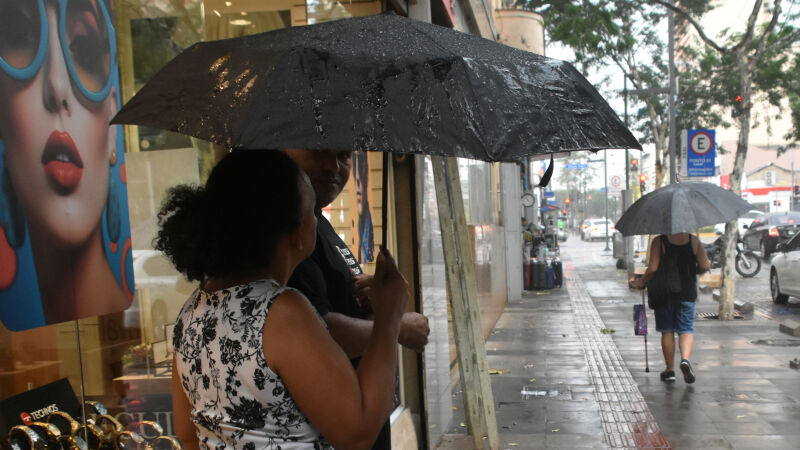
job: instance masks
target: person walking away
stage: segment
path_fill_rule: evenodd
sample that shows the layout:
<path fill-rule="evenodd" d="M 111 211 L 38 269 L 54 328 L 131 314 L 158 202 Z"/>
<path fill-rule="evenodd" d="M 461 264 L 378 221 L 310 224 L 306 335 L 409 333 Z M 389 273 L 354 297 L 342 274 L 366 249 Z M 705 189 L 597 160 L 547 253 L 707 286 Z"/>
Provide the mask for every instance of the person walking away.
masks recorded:
<path fill-rule="evenodd" d="M 694 319 L 697 296 L 697 275 L 709 270 L 710 264 L 706 253 L 698 238 L 688 233 L 680 233 L 669 235 L 660 235 L 652 240 L 649 254 L 650 256 L 646 271 L 642 278 L 631 280 L 630 284 L 637 288 L 643 288 L 654 276 L 659 267 L 669 260 L 673 262 L 680 276 L 680 292 L 669 295 L 667 301 L 654 309 L 656 328 L 661 334 L 661 345 L 666 367 L 660 375 L 661 380 L 667 382 L 675 382 L 674 360 L 675 348 L 675 334 L 678 334 L 678 345 L 681 356 L 680 368 L 686 383 L 694 383 L 696 378 L 690 361 L 694 342 Z"/>
<path fill-rule="evenodd" d="M 302 292 L 309 299 L 325 322 L 333 338 L 351 359 L 353 366 L 359 368 L 374 329 L 378 325 L 372 318 L 370 302 L 372 295 L 370 291 L 372 276 L 364 273 L 357 259 L 321 212 L 322 208 L 333 202 L 345 186 L 349 178 L 352 167 L 352 151 L 324 151 L 297 149 L 286 149 L 285 153 L 297 163 L 310 179 L 316 195 L 315 213 L 317 220 L 316 247 L 312 255 L 297 267 L 291 277 L 288 284 Z M 405 347 L 421 353 L 427 343 L 429 331 L 428 319 L 424 315 L 414 312 L 406 312 L 401 318 L 398 342 Z M 372 449 L 391 450 L 390 426 L 387 420 Z"/>
<path fill-rule="evenodd" d="M 305 296 L 285 285 L 296 266 L 312 253 L 317 238 L 312 184 L 292 160 L 279 151 L 237 150 L 224 157 L 211 173 L 205 187 L 179 186 L 171 190 L 158 216 L 160 229 L 155 244 L 185 276 L 201 283 L 182 308 L 174 325 L 173 398 L 175 434 L 187 448 L 280 448 L 288 450 L 330 450 L 334 448 L 368 449 L 391 412 L 395 383 L 399 324 L 408 300 L 408 285 L 386 249 L 378 254 L 376 272 L 369 285 L 375 324 L 357 372 L 327 331 L 325 325 Z"/>

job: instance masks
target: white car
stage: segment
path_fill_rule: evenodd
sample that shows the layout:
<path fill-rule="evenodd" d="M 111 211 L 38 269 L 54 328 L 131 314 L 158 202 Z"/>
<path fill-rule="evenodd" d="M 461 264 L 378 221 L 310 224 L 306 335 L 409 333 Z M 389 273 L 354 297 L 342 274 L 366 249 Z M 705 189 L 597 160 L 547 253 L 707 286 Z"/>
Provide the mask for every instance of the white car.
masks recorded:
<path fill-rule="evenodd" d="M 747 229 L 752 223 L 755 219 L 764 215 L 765 213 L 761 211 L 757 210 L 750 210 L 745 214 L 737 219 L 737 229 L 740 236 L 744 236 Z M 726 223 L 715 224 L 714 230 L 716 234 L 720 235 L 724 234 L 725 228 Z"/>
<path fill-rule="evenodd" d="M 611 238 L 616 230 L 612 221 L 608 219 L 604 219 L 592 219 L 585 230 L 584 235 L 586 240 L 605 239 L 606 237 L 606 222 L 608 225 L 608 237 Z"/>
<path fill-rule="evenodd" d="M 800 233 L 798 233 L 786 243 L 779 243 L 777 245 L 770 272 L 770 289 L 772 297 L 774 303 L 782 304 L 787 302 L 789 296 L 800 297 Z"/>

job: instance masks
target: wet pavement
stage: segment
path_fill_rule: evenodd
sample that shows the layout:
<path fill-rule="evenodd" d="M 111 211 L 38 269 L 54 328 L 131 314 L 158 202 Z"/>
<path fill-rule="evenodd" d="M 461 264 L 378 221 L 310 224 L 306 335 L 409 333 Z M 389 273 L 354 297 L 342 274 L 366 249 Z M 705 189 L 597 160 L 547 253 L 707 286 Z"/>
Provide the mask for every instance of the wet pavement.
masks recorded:
<path fill-rule="evenodd" d="M 489 367 L 497 371 L 492 380 L 501 445 L 503 449 L 576 448 L 657 448 L 696 449 L 716 448 L 757 449 L 769 448 L 800 449 L 800 371 L 789 368 L 789 360 L 800 356 L 800 339 L 779 332 L 777 320 L 800 312 L 793 298 L 787 308 L 770 303 L 766 265 L 757 277 L 740 281 L 738 293 L 758 298 L 755 313 L 727 323 L 701 317 L 718 312 L 710 294 L 701 294 L 697 307 L 696 338 L 692 360 L 698 381 L 691 386 L 684 383 L 679 372 L 676 383 L 666 384 L 658 380 L 664 364 L 652 314 L 648 309 L 650 334 L 647 345 L 650 372 L 645 371 L 645 339 L 633 335 L 632 306 L 642 300 L 639 292 L 627 289 L 625 272 L 615 269 L 610 252 L 603 252 L 604 244 L 583 242 L 573 236 L 562 247 L 566 281 L 564 288 L 525 293 L 521 300 L 509 303 L 486 343 Z M 454 419 L 440 444 L 439 449 L 466 449 L 471 447 L 465 428 L 459 390 L 454 395 Z"/>

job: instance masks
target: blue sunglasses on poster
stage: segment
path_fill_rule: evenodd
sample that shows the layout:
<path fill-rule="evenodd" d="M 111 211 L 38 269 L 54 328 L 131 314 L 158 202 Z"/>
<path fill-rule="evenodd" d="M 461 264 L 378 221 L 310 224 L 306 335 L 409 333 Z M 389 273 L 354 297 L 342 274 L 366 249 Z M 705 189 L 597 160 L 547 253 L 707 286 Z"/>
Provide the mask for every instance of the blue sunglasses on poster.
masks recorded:
<path fill-rule="evenodd" d="M 69 74 L 75 85 L 88 100 L 98 102 L 107 97 L 114 82 L 113 67 L 116 67 L 116 42 L 113 24 L 103 0 L 58 0 L 58 30 L 61 47 Z M 0 68 L 12 78 L 23 81 L 31 79 L 39 72 L 47 57 L 50 45 L 50 29 L 45 2 L 55 4 L 57 0 L 0 0 Z"/>

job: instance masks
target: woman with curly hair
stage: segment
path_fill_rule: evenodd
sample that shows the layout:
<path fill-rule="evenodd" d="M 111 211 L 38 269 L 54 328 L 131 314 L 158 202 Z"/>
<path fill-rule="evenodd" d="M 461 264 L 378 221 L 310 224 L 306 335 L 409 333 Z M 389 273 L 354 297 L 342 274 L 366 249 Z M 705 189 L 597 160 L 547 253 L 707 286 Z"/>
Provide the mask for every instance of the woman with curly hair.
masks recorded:
<path fill-rule="evenodd" d="M 284 286 L 297 265 L 312 253 L 316 240 L 315 197 L 307 176 L 282 151 L 241 151 L 230 152 L 213 170 L 204 188 L 181 186 L 172 189 L 160 213 L 156 248 L 164 252 L 182 274 L 201 283 L 180 311 L 174 330 L 173 400 L 175 432 L 187 448 L 273 448 L 290 449 L 369 448 L 391 410 L 394 389 L 399 322 L 408 298 L 408 285 L 387 250 L 381 249 L 370 291 L 376 324 L 368 347 L 356 371 L 307 299 L 300 292 Z"/>

